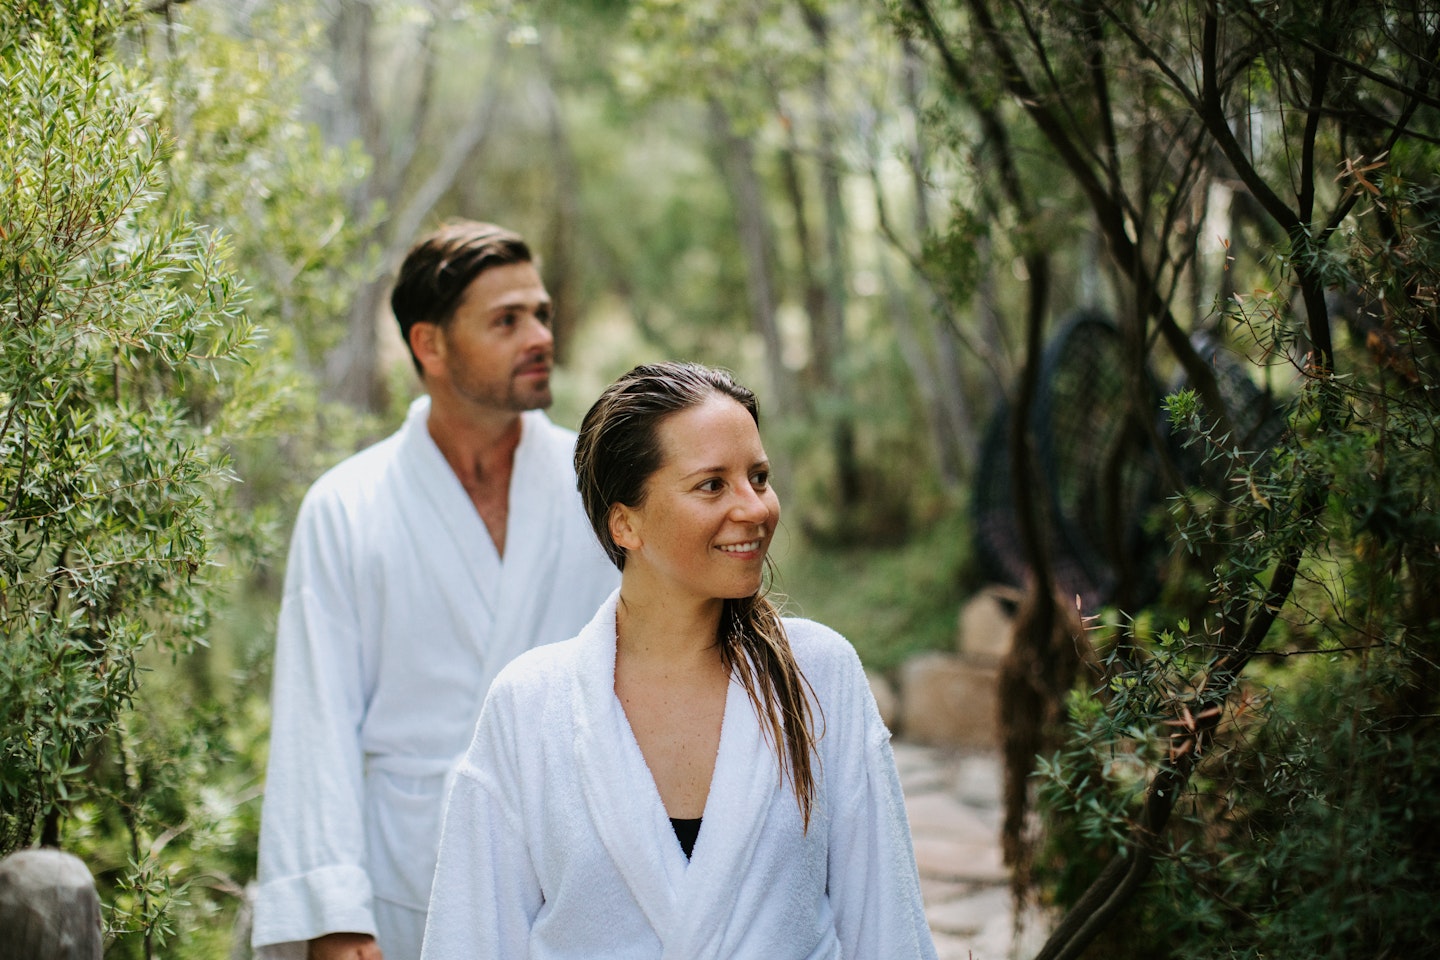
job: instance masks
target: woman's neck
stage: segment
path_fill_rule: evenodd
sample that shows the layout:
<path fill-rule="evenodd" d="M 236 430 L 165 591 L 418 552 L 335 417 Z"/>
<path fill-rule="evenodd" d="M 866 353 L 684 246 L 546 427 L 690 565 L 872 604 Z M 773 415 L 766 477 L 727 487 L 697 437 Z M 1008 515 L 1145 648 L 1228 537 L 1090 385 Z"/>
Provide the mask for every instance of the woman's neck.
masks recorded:
<path fill-rule="evenodd" d="M 718 659 L 717 631 L 724 603 L 719 598 L 692 603 L 677 602 L 673 597 L 655 598 L 642 589 L 626 590 L 627 584 L 623 579 L 617 611 L 617 657 L 624 656 L 634 665 L 656 661 L 665 663 L 672 669 L 683 669 L 687 667 L 711 667 Z"/>

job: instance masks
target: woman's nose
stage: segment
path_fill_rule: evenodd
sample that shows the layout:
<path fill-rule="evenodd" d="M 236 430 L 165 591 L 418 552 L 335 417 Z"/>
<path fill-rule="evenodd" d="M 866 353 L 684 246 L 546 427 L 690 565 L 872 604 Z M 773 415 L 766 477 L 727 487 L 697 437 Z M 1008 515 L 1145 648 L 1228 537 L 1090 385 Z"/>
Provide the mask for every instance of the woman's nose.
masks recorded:
<path fill-rule="evenodd" d="M 753 488 L 750 484 L 746 483 L 737 489 L 737 501 L 732 510 L 732 515 L 735 519 L 755 523 L 762 522 L 769 516 L 769 509 L 761 494 Z"/>

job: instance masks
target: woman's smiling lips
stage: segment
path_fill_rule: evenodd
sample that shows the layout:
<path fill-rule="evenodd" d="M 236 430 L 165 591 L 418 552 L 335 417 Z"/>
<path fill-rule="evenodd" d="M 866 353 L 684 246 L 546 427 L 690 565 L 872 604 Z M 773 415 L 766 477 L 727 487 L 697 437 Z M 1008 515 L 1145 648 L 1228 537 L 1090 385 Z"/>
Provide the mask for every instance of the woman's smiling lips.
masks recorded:
<path fill-rule="evenodd" d="M 740 543 L 732 544 L 718 545 L 717 547 L 720 551 L 735 555 L 746 555 L 760 551 L 763 542 L 763 538 Z"/>

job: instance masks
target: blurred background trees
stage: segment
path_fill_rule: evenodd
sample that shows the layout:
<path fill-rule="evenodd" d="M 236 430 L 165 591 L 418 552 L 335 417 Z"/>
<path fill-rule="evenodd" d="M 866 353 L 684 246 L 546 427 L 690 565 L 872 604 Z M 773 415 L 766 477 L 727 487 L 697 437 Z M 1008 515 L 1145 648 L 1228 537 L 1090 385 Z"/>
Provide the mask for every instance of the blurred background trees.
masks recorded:
<path fill-rule="evenodd" d="M 0 610 L 5 626 L 0 825 L 6 849 L 55 838 L 97 870 L 115 956 L 213 956 L 227 949 L 253 863 L 274 609 L 289 521 L 300 492 L 324 467 L 389 430 L 417 386 L 385 305 L 393 272 L 413 236 L 450 215 L 498 220 L 532 238 L 560 312 L 556 420 L 572 426 L 605 382 L 640 360 L 680 355 L 731 366 L 760 393 L 787 514 L 778 585 L 799 611 L 836 625 L 882 671 L 915 649 L 950 644 L 958 601 L 988 579 L 1026 589 L 1007 677 L 1008 848 L 1021 894 L 1070 913 L 1046 956 L 1072 956 L 1098 937 L 1115 955 L 1258 955 L 1284 943 L 1327 957 L 1386 933 L 1396 951 L 1423 941 L 1420 900 L 1437 890 L 1433 814 L 1421 798 L 1436 785 L 1435 458 L 1437 11 L 1421 0 L 1355 5 L 992 0 L 537 0 L 25 1 L 0 12 L 1 89 L 10 123 L 0 159 L 4 380 L 0 385 Z"/>

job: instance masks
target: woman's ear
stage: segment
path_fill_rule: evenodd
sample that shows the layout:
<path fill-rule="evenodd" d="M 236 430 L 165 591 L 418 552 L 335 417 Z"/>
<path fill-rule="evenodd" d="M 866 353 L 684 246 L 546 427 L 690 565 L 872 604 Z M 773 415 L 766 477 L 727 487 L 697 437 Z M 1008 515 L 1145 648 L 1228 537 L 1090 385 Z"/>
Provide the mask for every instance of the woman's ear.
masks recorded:
<path fill-rule="evenodd" d="M 612 540 L 620 547 L 628 551 L 637 549 L 641 546 L 639 516 L 633 508 L 617 503 L 611 507 L 608 519 L 608 527 Z"/>

